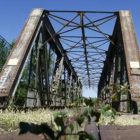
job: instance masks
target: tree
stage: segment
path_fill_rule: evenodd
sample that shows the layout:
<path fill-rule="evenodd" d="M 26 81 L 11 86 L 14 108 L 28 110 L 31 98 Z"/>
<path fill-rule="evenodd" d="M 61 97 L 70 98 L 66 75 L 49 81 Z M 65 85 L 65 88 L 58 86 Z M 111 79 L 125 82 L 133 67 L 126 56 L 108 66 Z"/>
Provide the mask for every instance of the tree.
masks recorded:
<path fill-rule="evenodd" d="M 0 38 L 0 73 L 7 59 L 8 55 L 9 55 L 11 50 L 15 43 L 15 41 L 14 39 L 10 45 L 1 35 Z"/>
<path fill-rule="evenodd" d="M 5 64 L 7 58 L 11 50 L 12 46 L 14 43 L 15 42 L 11 43 L 13 44 L 11 45 L 5 40 L 0 36 L 0 73 L 2 69 L 4 64 Z"/>

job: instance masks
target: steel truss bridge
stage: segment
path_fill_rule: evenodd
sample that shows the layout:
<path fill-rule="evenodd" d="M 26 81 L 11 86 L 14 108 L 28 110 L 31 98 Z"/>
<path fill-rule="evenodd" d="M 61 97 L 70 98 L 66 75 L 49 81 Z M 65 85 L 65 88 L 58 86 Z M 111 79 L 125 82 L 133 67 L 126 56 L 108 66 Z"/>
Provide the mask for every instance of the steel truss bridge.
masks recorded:
<path fill-rule="evenodd" d="M 26 93 L 22 97 L 25 102 L 26 106 L 34 107 L 45 106 L 68 106 L 78 98 L 82 96 L 82 87 L 92 87 L 98 89 L 98 97 L 102 100 L 108 99 L 110 95 L 107 93 L 102 93 L 101 91 L 103 87 L 111 85 L 113 83 L 117 83 L 122 84 L 127 82 L 130 86 L 130 91 L 129 96 L 125 97 L 125 99 L 121 96 L 118 98 L 121 100 L 113 105 L 118 110 L 122 109 L 119 107 L 121 103 L 136 103 L 135 109 L 139 109 L 140 93 L 140 71 L 139 62 L 140 64 L 139 49 L 130 11 L 105 12 L 101 11 L 50 11 L 42 9 L 34 9 L 31 13 L 12 50 L 0 74 L 0 100 L 1 106 L 5 106 L 9 104 L 9 100 L 14 97 L 17 97 L 17 90 L 24 86 Z"/>

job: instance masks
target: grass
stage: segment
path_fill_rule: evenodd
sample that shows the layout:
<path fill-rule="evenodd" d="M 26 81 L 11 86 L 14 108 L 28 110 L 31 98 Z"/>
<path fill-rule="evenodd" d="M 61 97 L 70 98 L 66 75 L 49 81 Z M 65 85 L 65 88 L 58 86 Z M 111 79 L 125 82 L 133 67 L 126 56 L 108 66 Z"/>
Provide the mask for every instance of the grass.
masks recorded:
<path fill-rule="evenodd" d="M 11 127 L 14 126 L 18 126 L 19 122 L 28 122 L 38 124 L 45 122 L 50 122 L 51 120 L 51 116 L 53 113 L 53 111 L 51 111 L 47 109 L 47 110 L 40 109 L 36 111 L 30 111 L 29 109 L 29 111 L 25 113 L 24 111 L 19 112 L 19 111 L 15 113 L 15 111 L 11 110 L 0 111 L 0 125 L 5 125 L 10 127 L 11 125 Z"/>
<path fill-rule="evenodd" d="M 15 111 L 11 109 L 8 109 L 4 111 L 0 110 L 0 134 L 7 133 L 7 132 L 11 132 L 19 130 L 19 128 L 18 127 L 20 122 L 25 122 L 37 124 L 46 123 L 52 127 L 52 123 L 54 128 L 55 128 L 55 123 L 51 121 L 53 120 L 53 115 L 54 114 L 60 111 L 61 110 L 55 110 L 44 109 L 40 109 L 33 111 L 29 110 L 29 111 L 25 113 L 24 111 L 19 111 L 15 112 Z M 67 114 L 70 118 L 78 113 L 78 110 L 76 109 L 70 109 L 70 110 L 66 108 L 62 111 L 67 112 Z M 73 133 L 77 133 L 79 131 L 83 131 L 84 129 L 84 123 L 80 128 L 76 122 L 74 122 L 73 125 L 74 125 L 74 129 Z M 67 136 L 69 140 L 75 139 L 78 136 Z M 70 129 L 68 129 L 67 132 L 70 133 Z"/>
<path fill-rule="evenodd" d="M 25 113 L 24 111 L 19 111 L 15 112 L 15 111 L 11 109 L 8 109 L 4 111 L 0 110 L 0 133 L 4 133 L 13 131 L 18 129 L 19 123 L 22 122 L 26 122 L 38 124 L 43 123 L 47 123 L 45 122 L 50 123 L 51 121 L 51 116 L 52 116 L 54 111 L 52 111 L 48 109 L 44 110 L 45 109 L 41 109 L 34 111 L 29 110 L 29 111 Z"/>
<path fill-rule="evenodd" d="M 128 114 L 130 115 L 116 115 L 115 117 L 115 121 L 113 122 L 110 117 L 107 117 L 102 115 L 98 123 L 98 124 L 105 125 L 110 125 L 108 124 L 115 125 L 125 125 L 123 126 L 128 125 L 140 125 L 140 115 Z"/>

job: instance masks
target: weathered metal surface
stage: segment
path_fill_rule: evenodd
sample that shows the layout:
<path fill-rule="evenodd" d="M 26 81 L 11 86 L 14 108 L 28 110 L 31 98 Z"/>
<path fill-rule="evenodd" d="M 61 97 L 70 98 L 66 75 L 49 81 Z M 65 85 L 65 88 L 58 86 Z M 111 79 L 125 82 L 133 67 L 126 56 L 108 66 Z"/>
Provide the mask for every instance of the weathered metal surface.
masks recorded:
<path fill-rule="evenodd" d="M 131 104 L 131 100 L 138 102 L 140 99 L 140 62 L 139 49 L 133 24 L 132 19 L 132 17 L 130 11 L 120 11 L 119 10 L 118 15 L 114 29 L 111 39 L 114 43 L 115 44 L 110 44 L 105 61 L 104 66 L 98 87 L 98 96 L 104 100 L 108 95 L 109 94 L 105 92 L 101 97 L 101 91 L 103 87 L 111 85 L 113 83 L 118 83 L 123 86 L 123 83 L 127 83 L 130 87 L 130 94 L 128 94 L 127 99 L 129 103 L 128 104 Z M 119 111 L 121 109 L 119 105 L 124 104 L 126 103 L 119 102 L 112 106 L 116 108 L 115 109 Z M 121 95 L 118 95 L 119 101 L 121 101 Z M 129 108 L 128 105 L 124 108 Z"/>
<path fill-rule="evenodd" d="M 120 105 L 120 111 L 123 112 L 128 112 L 128 101 L 124 102 L 121 102 Z M 128 99 L 127 95 L 121 95 L 120 100 L 122 101 L 123 99 L 123 101 Z"/>
<path fill-rule="evenodd" d="M 58 89 L 60 84 L 60 80 L 62 72 L 63 65 L 64 61 L 64 57 L 62 57 L 59 64 L 58 69 L 53 77 L 53 81 L 52 92 L 52 98 L 53 104 L 56 104 L 56 97 L 58 93 Z M 57 102 L 60 102 L 60 99 L 57 99 Z"/>
<path fill-rule="evenodd" d="M 93 122 L 90 124 L 86 124 L 85 126 L 85 130 L 87 133 L 92 135 L 96 140 L 100 140 L 99 135 L 98 129 L 96 124 L 97 123 Z"/>
<path fill-rule="evenodd" d="M 66 53 L 66 52 L 61 43 L 58 35 L 55 31 L 48 17 L 46 16 L 44 21 L 45 23 L 46 28 L 48 33 L 49 38 L 48 39 L 46 42 L 49 42 L 51 39 L 51 44 L 52 48 L 56 50 L 58 56 L 61 57 L 63 56 L 64 58 L 64 62 L 68 70 L 73 73 L 73 77 L 76 79 L 78 78 L 77 75 L 77 74 L 74 68 L 71 63 L 71 62 Z"/>
<path fill-rule="evenodd" d="M 29 55 L 31 49 L 33 44 L 33 36 L 35 36 L 36 30 L 36 29 L 41 23 L 41 17 L 43 13 L 43 10 L 41 9 L 37 9 L 33 10 L 24 27 L 19 37 L 10 54 L 10 55 L 7 60 L 4 66 L 0 75 L 0 97 L 5 96 L 11 95 L 13 96 L 17 86 L 20 78 L 22 74 L 23 68 L 28 55 Z M 12 59 L 16 59 L 16 63 L 12 62 L 14 63 L 9 64 L 7 63 L 11 63 L 9 62 L 14 60 Z"/>
<path fill-rule="evenodd" d="M 27 107 L 35 107 L 33 106 L 40 107 L 41 105 L 41 104 L 38 93 L 37 92 L 35 97 L 35 92 L 31 91 L 28 91 L 27 95 L 26 106 Z"/>
<path fill-rule="evenodd" d="M 139 67 L 135 68 L 130 67 L 130 63 L 133 62 L 140 64 L 140 59 L 138 43 L 137 41 L 135 32 L 132 20 L 132 17 L 130 11 L 120 11 L 119 13 L 121 29 L 122 31 L 122 36 L 124 48 L 126 61 L 127 66 L 127 70 L 128 74 L 130 88 L 131 92 L 131 96 L 132 100 L 138 100 L 136 99 L 140 98 L 140 69 Z"/>
<path fill-rule="evenodd" d="M 0 140 L 43 140 L 44 138 L 44 136 L 42 135 L 36 135 L 29 133 L 21 135 L 18 135 L 19 132 L 17 131 L 18 132 L 13 132 L 5 134 L 1 134 L 0 136 Z"/>
<path fill-rule="evenodd" d="M 100 125 L 99 128 L 100 132 L 101 140 L 138 140 L 140 139 L 139 136 L 140 126 L 135 126 L 137 125 L 133 126 L 114 126 L 104 125 Z"/>

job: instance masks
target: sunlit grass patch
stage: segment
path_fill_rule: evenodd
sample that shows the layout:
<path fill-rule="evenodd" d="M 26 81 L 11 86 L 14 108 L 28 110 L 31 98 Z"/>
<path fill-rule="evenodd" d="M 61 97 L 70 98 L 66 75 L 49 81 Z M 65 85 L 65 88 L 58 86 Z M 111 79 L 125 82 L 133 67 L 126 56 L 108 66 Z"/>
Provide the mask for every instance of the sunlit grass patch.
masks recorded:
<path fill-rule="evenodd" d="M 26 122 L 38 124 L 43 123 L 50 123 L 51 121 L 51 117 L 54 112 L 54 111 L 47 109 L 39 109 L 35 111 L 33 111 L 29 110 L 29 111 L 25 113 L 25 111 L 16 111 L 7 109 L 7 110 L 4 111 L 0 110 L 0 132 L 7 131 L 12 131 L 14 129 L 18 129 L 19 123 L 22 122 Z"/>
<path fill-rule="evenodd" d="M 136 115 L 132 114 L 133 115 L 119 115 L 121 116 L 117 115 L 116 114 L 115 119 L 113 122 L 110 117 L 107 117 L 102 115 L 98 123 L 98 124 L 103 125 L 111 125 L 109 124 L 114 125 L 140 125 L 140 115 Z"/>
<path fill-rule="evenodd" d="M 53 111 L 41 109 L 40 109 L 36 111 L 30 111 L 29 109 L 29 111 L 25 113 L 24 111 L 18 111 L 16 112 L 12 110 L 8 110 L 2 111 L 0 113 L 0 125 L 13 126 L 18 126 L 19 122 L 25 121 L 23 122 L 37 123 L 35 124 L 46 122 L 50 122 L 52 113 L 53 113 Z"/>
<path fill-rule="evenodd" d="M 54 125 L 53 119 L 54 119 L 53 117 L 55 113 L 60 112 L 60 110 L 41 109 L 38 109 L 34 111 L 28 110 L 27 112 L 23 111 L 16 111 L 16 112 L 12 109 L 8 109 L 4 111 L 0 110 L 0 134 L 3 133 L 11 132 L 19 129 L 19 123 L 21 122 L 25 122 L 37 124 L 46 123 L 51 126 Z M 78 110 L 76 109 L 71 109 L 65 108 L 65 109 L 61 111 L 63 111 L 67 113 L 68 117 L 72 118 L 71 117 L 77 114 Z M 74 133 L 78 132 L 79 128 L 80 130 L 84 128 L 85 127 L 81 128 L 74 122 L 74 129 L 75 127 Z M 68 130 L 69 132 L 71 131 L 69 130 Z M 80 114 L 80 109 L 79 112 Z"/>

